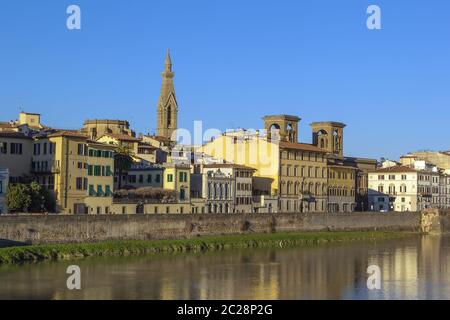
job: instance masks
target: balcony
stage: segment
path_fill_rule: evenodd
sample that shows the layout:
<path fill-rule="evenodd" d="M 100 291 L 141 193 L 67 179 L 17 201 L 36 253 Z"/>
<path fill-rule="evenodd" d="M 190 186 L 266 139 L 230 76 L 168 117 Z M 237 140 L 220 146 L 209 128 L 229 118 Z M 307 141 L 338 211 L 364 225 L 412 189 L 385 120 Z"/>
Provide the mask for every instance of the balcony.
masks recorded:
<path fill-rule="evenodd" d="M 34 174 L 56 174 L 60 173 L 60 165 L 44 166 L 39 167 L 31 165 L 31 173 Z"/>

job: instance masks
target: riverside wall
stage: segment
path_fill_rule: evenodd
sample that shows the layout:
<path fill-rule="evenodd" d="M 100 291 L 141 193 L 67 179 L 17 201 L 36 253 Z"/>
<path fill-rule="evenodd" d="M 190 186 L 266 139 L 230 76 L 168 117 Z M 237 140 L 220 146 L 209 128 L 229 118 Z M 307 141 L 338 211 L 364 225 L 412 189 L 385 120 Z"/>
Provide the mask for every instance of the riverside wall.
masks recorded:
<path fill-rule="evenodd" d="M 372 230 L 399 231 L 423 231 L 421 225 L 423 221 L 421 213 L 354 213 L 341 214 L 312 213 L 242 214 L 197 214 L 137 215 L 28 215 L 0 216 L 0 241 L 40 244 L 45 243 L 90 242 L 113 240 L 183 239 L 200 236 L 215 235 L 225 235 L 249 233 L 336 231 L 368 231 Z"/>

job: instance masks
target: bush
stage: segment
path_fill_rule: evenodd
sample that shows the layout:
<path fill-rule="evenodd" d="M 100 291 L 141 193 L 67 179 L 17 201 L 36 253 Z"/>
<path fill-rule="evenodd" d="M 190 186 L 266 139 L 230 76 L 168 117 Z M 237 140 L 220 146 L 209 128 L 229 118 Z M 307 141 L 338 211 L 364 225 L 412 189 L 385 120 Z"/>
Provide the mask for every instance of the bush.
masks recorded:
<path fill-rule="evenodd" d="M 56 202 L 53 193 L 43 187 L 36 182 L 32 182 L 30 185 L 22 184 L 18 184 L 10 185 L 6 200 L 9 211 L 13 213 L 18 212 L 30 212 L 34 213 L 47 212 L 52 212 L 55 210 Z"/>

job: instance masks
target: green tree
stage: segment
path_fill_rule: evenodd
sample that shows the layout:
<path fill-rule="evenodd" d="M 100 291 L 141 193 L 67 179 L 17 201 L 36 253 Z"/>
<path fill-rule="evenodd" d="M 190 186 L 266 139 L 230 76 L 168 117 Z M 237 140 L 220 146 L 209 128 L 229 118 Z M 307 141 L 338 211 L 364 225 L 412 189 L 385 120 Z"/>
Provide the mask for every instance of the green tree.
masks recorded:
<path fill-rule="evenodd" d="M 118 189 L 121 189 L 122 183 L 122 179 L 123 173 L 128 171 L 131 167 L 133 163 L 133 153 L 130 149 L 129 147 L 122 145 L 118 145 L 115 151 L 114 160 L 114 164 L 115 172 L 118 176 Z"/>
<path fill-rule="evenodd" d="M 6 199 L 8 208 L 10 212 L 30 212 L 34 213 L 47 212 L 54 212 L 56 203 L 53 193 L 40 185 L 36 182 L 32 182 L 31 184 L 18 184 L 10 185 Z"/>
<path fill-rule="evenodd" d="M 28 186 L 24 184 L 9 185 L 7 196 L 6 199 L 6 203 L 9 211 L 14 213 L 15 212 L 27 212 L 32 202 L 32 198 L 30 194 L 30 191 Z"/>

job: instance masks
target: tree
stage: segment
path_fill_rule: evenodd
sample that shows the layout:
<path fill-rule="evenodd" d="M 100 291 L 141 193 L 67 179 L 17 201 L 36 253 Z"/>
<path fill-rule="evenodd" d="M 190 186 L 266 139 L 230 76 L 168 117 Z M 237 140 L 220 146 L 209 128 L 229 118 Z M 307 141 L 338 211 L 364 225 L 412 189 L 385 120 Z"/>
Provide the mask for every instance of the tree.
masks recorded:
<path fill-rule="evenodd" d="M 30 194 L 29 189 L 27 185 L 21 184 L 9 185 L 6 201 L 7 207 L 10 212 L 28 212 L 28 208 L 29 208 L 32 202 L 32 198 Z"/>
<path fill-rule="evenodd" d="M 40 185 L 36 182 L 32 182 L 31 184 L 18 184 L 10 185 L 6 200 L 8 208 L 10 212 L 30 212 L 34 213 L 47 212 L 53 212 L 55 209 L 56 202 L 53 194 L 48 190 Z"/>
<path fill-rule="evenodd" d="M 122 145 L 118 145 L 115 151 L 114 160 L 115 173 L 118 175 L 118 189 L 121 189 L 123 173 L 128 171 L 131 167 L 133 163 L 133 154 L 129 147 Z"/>

